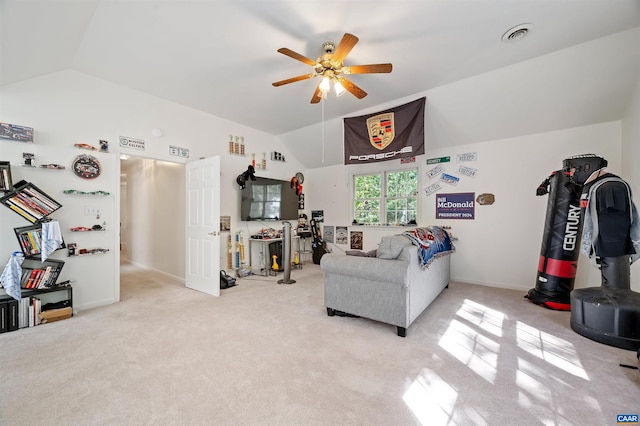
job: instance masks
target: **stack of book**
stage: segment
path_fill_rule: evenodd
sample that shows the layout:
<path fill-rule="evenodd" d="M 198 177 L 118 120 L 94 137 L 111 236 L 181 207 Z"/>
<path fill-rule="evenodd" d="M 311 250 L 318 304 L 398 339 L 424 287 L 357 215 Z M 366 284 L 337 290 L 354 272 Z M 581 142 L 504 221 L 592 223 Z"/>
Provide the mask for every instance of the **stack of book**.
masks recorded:
<path fill-rule="evenodd" d="M 25 259 L 22 264 L 22 274 L 20 284 L 21 288 L 30 289 L 36 289 L 49 288 L 56 285 L 55 284 L 65 262 L 51 259 L 41 262 L 34 259 Z"/>
<path fill-rule="evenodd" d="M 26 256 L 33 255 L 37 255 L 41 253 L 42 227 L 36 227 L 38 228 L 26 229 L 15 233 L 21 246 L 23 252 Z"/>
<path fill-rule="evenodd" d="M 32 223 L 36 223 L 62 207 L 61 205 L 47 195 L 33 184 L 23 181 L 21 181 L 14 186 L 13 191 L 1 198 L 0 202 Z"/>
<path fill-rule="evenodd" d="M 7 161 L 0 161 L 0 191 L 10 191 L 13 185 L 12 182 L 10 163 Z"/>

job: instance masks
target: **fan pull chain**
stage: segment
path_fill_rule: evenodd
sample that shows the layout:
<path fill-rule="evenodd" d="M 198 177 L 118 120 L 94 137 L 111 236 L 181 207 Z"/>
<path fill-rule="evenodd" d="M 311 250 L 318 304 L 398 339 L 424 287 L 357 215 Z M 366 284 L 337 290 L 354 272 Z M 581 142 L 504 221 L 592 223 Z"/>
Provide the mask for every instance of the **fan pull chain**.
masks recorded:
<path fill-rule="evenodd" d="M 325 129 L 324 124 L 325 120 L 324 115 L 324 104 L 325 100 L 323 97 L 321 100 L 322 120 L 322 127 L 321 131 L 322 135 L 322 156 L 321 163 L 324 164 L 325 156 Z"/>

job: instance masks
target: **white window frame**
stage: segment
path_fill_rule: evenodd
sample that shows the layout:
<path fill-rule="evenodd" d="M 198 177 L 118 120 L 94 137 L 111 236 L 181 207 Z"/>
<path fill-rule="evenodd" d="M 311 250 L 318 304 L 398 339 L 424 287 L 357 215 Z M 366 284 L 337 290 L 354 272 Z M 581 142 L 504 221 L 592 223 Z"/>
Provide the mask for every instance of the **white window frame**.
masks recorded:
<path fill-rule="evenodd" d="M 352 216 L 356 220 L 356 208 L 355 204 L 356 200 L 356 181 L 357 177 L 371 175 L 380 175 L 381 180 L 380 211 L 380 220 L 386 220 L 387 214 L 386 210 L 387 206 L 387 178 L 389 174 L 402 172 L 415 171 L 417 178 L 417 183 L 415 195 L 416 201 L 416 222 L 420 216 L 420 200 L 419 196 L 420 180 L 420 171 L 419 167 L 414 167 L 412 168 L 407 168 L 371 171 L 370 172 L 364 171 L 352 174 L 351 208 Z M 397 224 L 380 223 L 375 225 L 392 226 Z"/>

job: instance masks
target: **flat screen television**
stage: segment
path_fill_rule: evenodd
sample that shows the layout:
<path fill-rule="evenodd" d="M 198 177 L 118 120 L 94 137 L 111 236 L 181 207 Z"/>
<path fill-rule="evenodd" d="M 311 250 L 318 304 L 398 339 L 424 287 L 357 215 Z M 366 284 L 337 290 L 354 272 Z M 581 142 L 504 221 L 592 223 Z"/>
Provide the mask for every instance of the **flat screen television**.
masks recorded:
<path fill-rule="evenodd" d="M 241 190 L 241 204 L 240 209 L 242 221 L 290 220 L 298 220 L 298 196 L 295 188 L 291 188 L 291 182 L 269 178 L 257 177 L 255 181 L 247 180 L 245 188 Z"/>

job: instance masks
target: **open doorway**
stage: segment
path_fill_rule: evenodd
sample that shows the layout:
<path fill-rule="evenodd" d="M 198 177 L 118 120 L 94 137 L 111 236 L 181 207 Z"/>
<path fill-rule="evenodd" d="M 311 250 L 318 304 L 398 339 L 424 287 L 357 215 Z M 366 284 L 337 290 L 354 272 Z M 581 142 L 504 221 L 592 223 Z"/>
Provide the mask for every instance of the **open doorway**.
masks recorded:
<path fill-rule="evenodd" d="M 126 294 L 122 294 L 123 283 L 131 281 L 123 279 L 123 274 L 138 273 L 147 271 L 163 275 L 183 285 L 185 273 L 185 164 L 175 163 L 145 158 L 128 156 L 121 158 L 120 191 L 120 261 L 121 290 L 120 300 L 127 299 Z M 149 281 L 141 279 L 136 281 L 142 286 Z"/>

